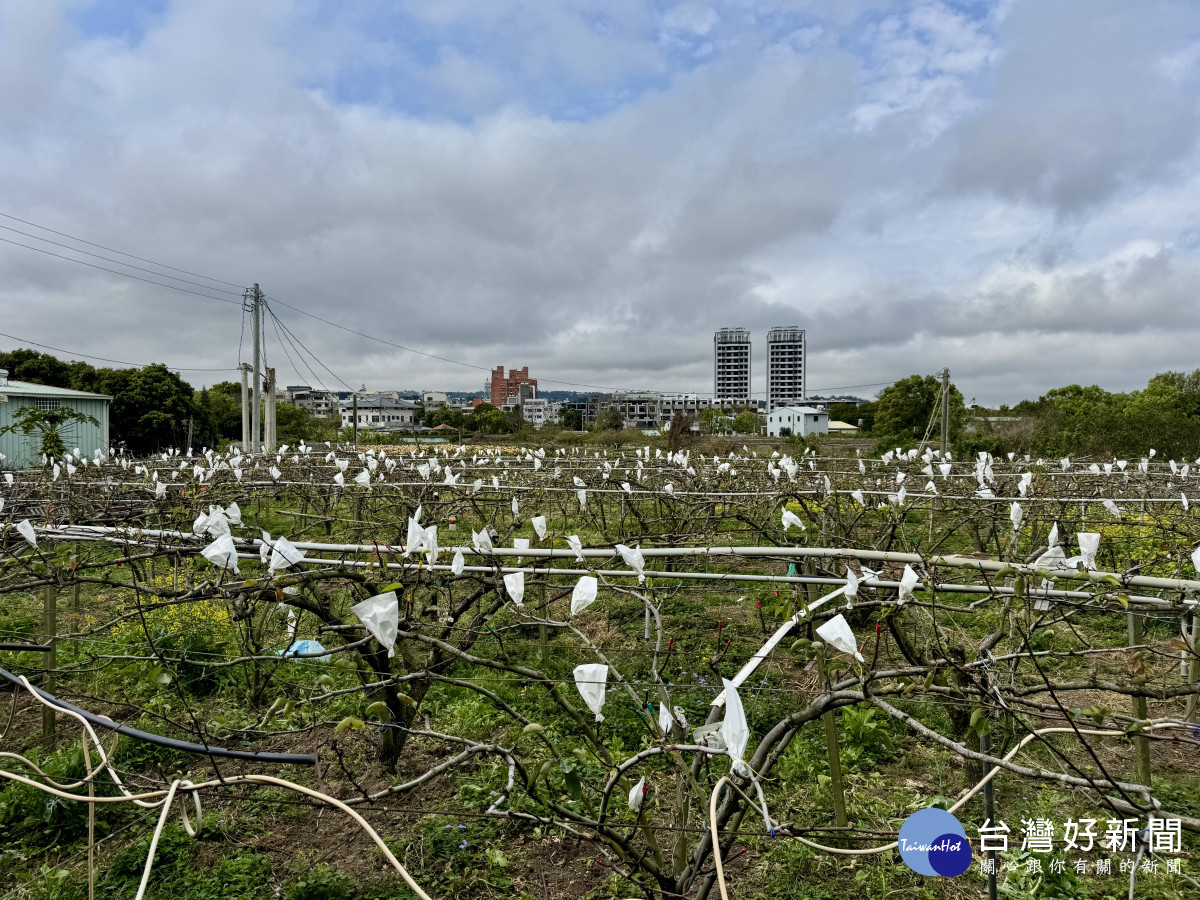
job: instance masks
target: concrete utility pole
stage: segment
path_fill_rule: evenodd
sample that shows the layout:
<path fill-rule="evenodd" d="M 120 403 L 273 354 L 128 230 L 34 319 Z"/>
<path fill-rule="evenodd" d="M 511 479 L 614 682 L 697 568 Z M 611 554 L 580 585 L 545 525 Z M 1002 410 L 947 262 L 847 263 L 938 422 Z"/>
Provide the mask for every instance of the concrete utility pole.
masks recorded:
<path fill-rule="evenodd" d="M 261 302 L 262 294 L 258 283 L 254 283 L 252 289 L 253 335 L 253 378 L 251 452 L 258 452 L 261 448 L 261 360 L 260 356 L 261 346 Z"/>
<path fill-rule="evenodd" d="M 276 433 L 276 380 L 274 367 L 267 367 L 266 372 L 267 378 L 266 382 L 267 388 L 267 395 L 265 404 L 266 410 L 266 450 L 275 450 L 277 438 Z"/>
<path fill-rule="evenodd" d="M 950 387 L 950 374 L 947 366 L 942 372 L 942 421 L 941 452 L 944 456 L 948 451 L 949 425 L 950 397 L 949 393 Z"/>
<path fill-rule="evenodd" d="M 353 405 L 352 410 L 353 414 L 352 418 L 353 426 L 353 444 L 356 449 L 358 445 L 358 403 L 357 392 L 352 393 L 352 401 Z"/>
<path fill-rule="evenodd" d="M 244 363 L 240 365 L 241 375 L 241 405 L 242 437 L 241 444 L 242 452 L 246 453 L 250 451 L 249 441 L 250 437 L 250 404 L 248 380 L 249 365 Z"/>

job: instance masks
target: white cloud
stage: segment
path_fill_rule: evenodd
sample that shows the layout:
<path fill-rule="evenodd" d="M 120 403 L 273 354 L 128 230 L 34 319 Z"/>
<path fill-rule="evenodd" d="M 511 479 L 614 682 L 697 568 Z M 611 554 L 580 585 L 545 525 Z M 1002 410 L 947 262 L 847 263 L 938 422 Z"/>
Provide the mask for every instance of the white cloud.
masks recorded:
<path fill-rule="evenodd" d="M 967 396 L 1010 402 L 1068 382 L 1099 380 L 1111 388 L 1135 388 L 1158 369 L 1191 367 L 1199 325 L 1186 297 L 1200 266 L 1200 177 L 1196 177 L 1195 10 L 1188 3 L 1066 4 L 1054 15 L 1028 0 L 973 17 L 942 3 L 835 5 L 718 3 L 673 8 L 660 16 L 643 3 L 436 3 L 408 5 L 400 31 L 388 31 L 385 4 L 317 16 L 302 2 L 172 4 L 137 43 L 78 34 L 62 4 L 0 1 L 0 192 L 3 211 L 118 248 L 239 283 L 259 280 L 270 295 L 385 339 L 482 366 L 528 364 L 543 381 L 702 390 L 710 383 L 711 330 L 745 323 L 760 341 L 767 327 L 791 321 L 808 327 L 813 387 L 885 381 L 949 364 Z M 97 355 L 201 367 L 235 365 L 242 314 L 233 306 L 173 293 L 0 244 L 0 292 L 9 332 Z M 412 356 L 277 310 L 299 337 L 348 383 L 381 386 L 479 388 L 485 373 Z M 710 61 L 673 62 L 660 29 L 712 48 Z M 273 359 L 287 380 L 314 380 L 289 366 L 269 327 Z"/>

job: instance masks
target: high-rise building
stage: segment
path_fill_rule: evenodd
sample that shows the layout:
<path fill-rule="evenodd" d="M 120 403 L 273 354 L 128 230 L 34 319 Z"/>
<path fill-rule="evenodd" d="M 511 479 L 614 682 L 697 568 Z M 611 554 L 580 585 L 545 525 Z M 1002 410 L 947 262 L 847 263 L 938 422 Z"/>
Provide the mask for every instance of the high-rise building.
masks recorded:
<path fill-rule="evenodd" d="M 803 406 L 806 392 L 805 377 L 806 368 L 805 351 L 805 330 L 796 326 L 775 326 L 768 331 L 767 338 L 766 408 L 767 414 L 779 406 Z"/>
<path fill-rule="evenodd" d="M 505 377 L 504 366 L 497 366 L 493 371 L 488 384 L 490 391 L 490 403 L 498 408 L 507 403 L 520 401 L 521 395 L 520 387 L 527 384 L 532 390 L 532 396 L 536 396 L 537 380 L 529 377 L 528 367 L 510 369 L 509 373 Z"/>
<path fill-rule="evenodd" d="M 733 399 L 749 402 L 751 395 L 751 344 L 749 331 L 744 328 L 732 328 L 726 327 L 714 332 L 714 399 Z"/>

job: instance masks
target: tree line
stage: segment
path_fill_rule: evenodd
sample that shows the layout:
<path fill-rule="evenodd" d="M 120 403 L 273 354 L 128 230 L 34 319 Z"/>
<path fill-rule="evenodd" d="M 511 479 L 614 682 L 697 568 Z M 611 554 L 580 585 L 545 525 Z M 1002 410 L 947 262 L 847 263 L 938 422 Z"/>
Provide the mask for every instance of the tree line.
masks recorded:
<path fill-rule="evenodd" d="M 198 391 L 161 363 L 138 368 L 97 368 L 83 361 L 63 361 L 50 354 L 23 348 L 0 353 L 0 368 L 7 368 L 11 380 L 112 396 L 109 414 L 110 438 L 114 446 L 123 446 L 130 452 L 139 455 L 186 443 L 190 427 L 193 447 L 218 447 L 224 442 L 241 439 L 241 383 L 226 381 Z M 276 418 L 280 443 L 295 443 L 302 438 L 310 441 L 334 439 L 337 424 L 312 417 L 306 410 L 286 404 L 278 404 Z"/>
<path fill-rule="evenodd" d="M 1097 386 L 1070 385 L 1049 390 L 1038 398 L 996 408 L 968 407 L 956 386 L 950 385 L 950 440 L 959 454 L 986 450 L 994 454 L 1012 452 L 1050 457 L 1080 455 L 1138 456 L 1152 448 L 1172 458 L 1194 458 L 1200 454 L 1200 368 L 1189 373 L 1170 371 L 1153 376 L 1144 389 L 1127 392 L 1111 392 Z M 880 449 L 914 446 L 926 437 L 935 447 L 941 438 L 941 382 L 933 375 L 911 375 L 885 388 L 876 400 L 863 404 L 831 404 L 829 417 L 860 425 L 863 435 L 875 438 Z"/>
<path fill-rule="evenodd" d="M 1200 368 L 1189 373 L 1170 371 L 1154 375 L 1144 389 L 1123 393 L 1075 384 L 1050 390 L 1038 398 L 996 408 L 968 407 L 957 387 L 950 385 L 950 439 L 956 452 L 1018 452 L 1049 456 L 1078 455 L 1135 455 L 1153 449 L 1176 458 L 1200 457 Z M 7 368 L 11 380 L 110 395 L 110 434 L 113 442 L 138 455 L 185 443 L 191 428 L 192 445 L 217 447 L 241 438 L 241 385 L 228 380 L 197 390 L 163 364 L 126 368 L 97 368 L 86 362 L 61 360 L 50 354 L 23 348 L 0 353 L 0 368 Z M 833 403 L 829 418 L 859 425 L 862 435 L 875 438 L 880 447 L 913 446 L 925 438 L 936 445 L 941 435 L 941 381 L 934 376 L 914 374 L 895 382 L 866 404 Z M 506 411 L 485 403 L 468 412 L 448 407 L 430 410 L 418 407 L 416 420 L 427 426 L 449 424 L 465 433 L 502 434 L 528 430 L 519 409 Z M 338 438 L 339 418 L 318 418 L 291 404 L 279 403 L 276 412 L 279 443 L 316 442 Z M 725 414 L 714 409 L 701 412 L 701 430 L 712 433 L 731 427 L 734 432 L 754 433 L 758 419 L 747 409 L 725 421 Z M 599 431 L 622 429 L 624 424 L 616 407 L 602 409 L 592 429 Z M 564 409 L 560 426 L 569 430 L 583 430 L 582 414 L 576 409 Z"/>

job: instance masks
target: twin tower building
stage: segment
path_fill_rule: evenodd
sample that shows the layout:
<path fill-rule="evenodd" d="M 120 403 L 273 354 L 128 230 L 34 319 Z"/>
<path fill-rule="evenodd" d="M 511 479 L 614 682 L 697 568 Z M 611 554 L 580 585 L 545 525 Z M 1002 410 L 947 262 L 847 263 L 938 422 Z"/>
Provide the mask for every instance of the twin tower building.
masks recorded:
<path fill-rule="evenodd" d="M 805 330 L 795 326 L 774 326 L 767 332 L 765 410 L 768 414 L 778 406 L 803 406 L 805 399 Z M 764 394 L 752 390 L 752 357 L 750 332 L 746 329 L 726 327 L 714 332 L 714 400 L 744 402 L 748 406 L 758 406 L 757 399 Z"/>

